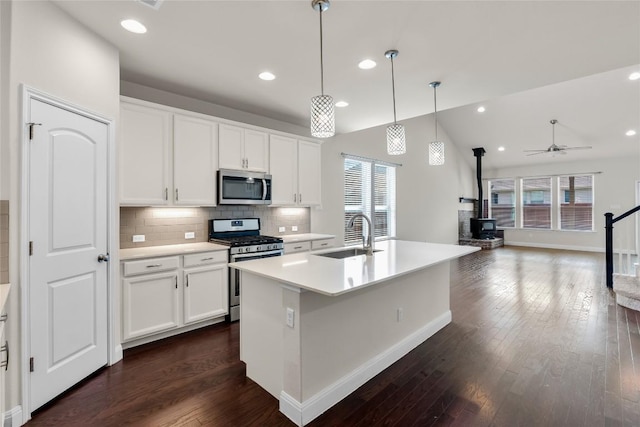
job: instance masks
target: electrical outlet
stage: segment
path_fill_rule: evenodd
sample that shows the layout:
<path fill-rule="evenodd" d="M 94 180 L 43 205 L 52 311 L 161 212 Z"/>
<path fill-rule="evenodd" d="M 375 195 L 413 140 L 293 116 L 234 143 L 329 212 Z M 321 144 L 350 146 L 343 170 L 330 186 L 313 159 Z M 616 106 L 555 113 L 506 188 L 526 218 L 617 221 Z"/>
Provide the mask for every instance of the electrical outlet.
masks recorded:
<path fill-rule="evenodd" d="M 297 226 L 293 226 L 291 227 L 292 231 L 296 232 L 294 231 L 298 231 L 298 227 Z"/>
<path fill-rule="evenodd" d="M 404 315 L 403 308 L 399 307 L 398 309 L 397 307 L 397 322 L 401 322 L 403 321 Z"/>
<path fill-rule="evenodd" d="M 133 235 L 132 241 L 135 242 L 145 242 L 145 235 Z"/>
<path fill-rule="evenodd" d="M 195 237 L 195 232 L 185 232 L 185 239 L 194 239 Z"/>
<path fill-rule="evenodd" d="M 286 227 L 281 226 L 281 227 L 278 228 L 278 230 L 281 234 L 282 233 L 286 231 Z"/>
<path fill-rule="evenodd" d="M 288 327 L 293 328 L 294 326 L 295 310 L 289 307 L 287 307 L 286 312 L 286 323 Z"/>

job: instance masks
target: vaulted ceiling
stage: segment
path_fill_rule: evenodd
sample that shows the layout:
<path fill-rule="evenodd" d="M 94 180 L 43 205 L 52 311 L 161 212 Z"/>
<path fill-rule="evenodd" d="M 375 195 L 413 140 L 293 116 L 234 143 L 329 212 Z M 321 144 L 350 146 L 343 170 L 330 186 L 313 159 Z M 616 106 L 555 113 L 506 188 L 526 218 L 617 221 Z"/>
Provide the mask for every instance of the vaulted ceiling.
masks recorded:
<path fill-rule="evenodd" d="M 595 148 L 565 155 L 573 158 L 638 153 L 640 126 L 640 80 L 630 81 L 627 76 L 633 71 L 640 71 L 640 1 L 357 1 L 335 0 L 323 15 L 325 92 L 350 105 L 336 110 L 337 132 L 346 133 L 392 122 L 390 62 L 383 54 L 387 49 L 399 49 L 395 68 L 398 121 L 433 113 L 433 93 L 428 83 L 437 79 L 443 83 L 438 90 L 438 119 L 451 138 L 462 147 L 483 146 L 489 151 L 503 145 L 507 149 L 493 161 L 512 165 L 543 161 L 542 156 L 523 156 L 523 148 L 545 148 L 551 144 L 551 119 L 557 119 L 556 144 L 591 145 Z M 119 48 L 122 79 L 307 127 L 310 97 L 320 94 L 319 45 L 319 18 L 308 0 L 278 1 L 163 1 L 157 10 L 135 0 L 109 1 L 53 1 L 64 10 Z M 149 29 L 145 35 L 130 34 L 120 27 L 121 19 L 136 18 Z M 368 57 L 379 64 L 371 70 L 358 69 L 357 63 Z M 275 81 L 258 80 L 258 73 L 267 70 L 277 75 Z M 634 128 L 639 134 L 631 138 L 624 134 Z M 482 103 L 487 112 L 480 114 L 475 109 Z"/>

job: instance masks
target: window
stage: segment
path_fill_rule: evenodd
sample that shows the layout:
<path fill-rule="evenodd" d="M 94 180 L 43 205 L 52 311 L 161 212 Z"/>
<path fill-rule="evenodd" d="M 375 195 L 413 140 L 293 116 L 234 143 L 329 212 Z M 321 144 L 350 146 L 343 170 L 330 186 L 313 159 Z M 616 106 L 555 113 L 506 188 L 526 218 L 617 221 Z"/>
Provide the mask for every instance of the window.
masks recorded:
<path fill-rule="evenodd" d="M 522 188 L 522 227 L 525 228 L 551 229 L 551 177 L 544 177 L 542 178 L 524 178 L 521 180 Z"/>
<path fill-rule="evenodd" d="M 357 219 L 352 229 L 347 228 L 348 221 L 356 214 L 362 213 L 371 218 L 374 223 L 375 239 L 395 237 L 396 211 L 395 203 L 396 199 L 395 166 L 378 163 L 374 160 L 359 159 L 344 157 L 344 206 L 345 244 L 354 244 L 362 242 L 362 236 L 369 234 L 363 222 Z"/>
<path fill-rule="evenodd" d="M 582 230 L 593 231 L 593 175 L 583 175 L 581 176 L 563 176 L 558 178 L 558 185 L 561 196 L 559 206 L 560 230 Z"/>
<path fill-rule="evenodd" d="M 515 180 L 511 179 L 500 179 L 489 181 L 489 185 L 491 196 L 491 203 L 489 209 L 489 217 L 495 219 L 497 227 L 515 227 Z"/>

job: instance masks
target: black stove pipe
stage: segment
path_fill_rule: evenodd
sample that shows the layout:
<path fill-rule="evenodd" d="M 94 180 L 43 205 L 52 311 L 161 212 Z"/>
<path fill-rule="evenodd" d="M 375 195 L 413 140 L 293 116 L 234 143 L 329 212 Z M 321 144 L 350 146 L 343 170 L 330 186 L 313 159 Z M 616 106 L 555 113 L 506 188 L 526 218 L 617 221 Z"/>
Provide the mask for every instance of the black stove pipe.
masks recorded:
<path fill-rule="evenodd" d="M 476 158 L 476 173 L 478 189 L 478 199 L 477 218 L 483 218 L 483 196 L 482 173 L 482 163 L 481 158 L 486 152 L 484 148 L 480 147 L 472 149 Z"/>

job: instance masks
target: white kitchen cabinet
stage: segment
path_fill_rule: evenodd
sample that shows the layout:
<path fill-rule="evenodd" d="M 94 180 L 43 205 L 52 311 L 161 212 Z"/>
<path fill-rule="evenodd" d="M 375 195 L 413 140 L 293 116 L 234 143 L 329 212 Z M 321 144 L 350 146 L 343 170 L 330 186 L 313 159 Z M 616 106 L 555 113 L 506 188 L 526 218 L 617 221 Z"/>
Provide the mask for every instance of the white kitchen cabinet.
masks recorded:
<path fill-rule="evenodd" d="M 330 248 L 335 246 L 335 238 L 329 238 L 327 239 L 315 240 L 311 242 L 311 249 L 312 251 Z"/>
<path fill-rule="evenodd" d="M 321 144 L 305 141 L 298 141 L 298 182 L 299 204 L 304 205 L 321 205 Z"/>
<path fill-rule="evenodd" d="M 169 170 L 170 164 L 171 130 L 172 121 L 170 112 L 135 104 L 121 103 L 120 114 L 119 162 L 120 182 L 120 203 L 124 205 L 169 205 L 169 188 L 172 184 L 170 181 L 171 175 Z"/>
<path fill-rule="evenodd" d="M 126 261 L 122 263 L 122 308 L 123 342 L 129 342 L 125 347 L 139 344 L 183 332 L 209 323 L 228 314 L 228 250 L 221 250 L 199 253 Z"/>
<path fill-rule="evenodd" d="M 219 169 L 225 169 L 246 170 L 267 172 L 269 167 L 269 141 L 267 133 L 259 131 L 226 124 L 220 124 L 219 129 Z"/>
<path fill-rule="evenodd" d="M 311 242 L 309 241 L 301 241 L 299 242 L 289 243 L 285 243 L 284 246 L 284 254 L 289 254 L 293 253 L 309 251 L 311 248 Z"/>
<path fill-rule="evenodd" d="M 220 265 L 187 269 L 184 270 L 184 323 L 187 324 L 227 314 L 228 310 L 228 268 L 226 263 Z"/>
<path fill-rule="evenodd" d="M 175 205 L 216 206 L 216 173 L 218 161 L 218 123 L 198 118 L 175 114 L 173 127 L 174 131 L 173 144 L 173 201 Z"/>
<path fill-rule="evenodd" d="M 179 296 L 178 269 L 163 273 L 147 274 L 136 277 L 123 279 L 123 340 L 128 340 L 176 328 L 180 325 L 179 310 Z"/>
<path fill-rule="evenodd" d="M 121 102 L 120 157 L 120 205 L 140 206 L 185 205 L 216 206 L 216 178 L 218 147 L 218 126 L 216 122 L 186 115 L 176 114 L 158 106 Z"/>
<path fill-rule="evenodd" d="M 320 205 L 321 201 L 320 181 L 321 177 L 321 144 L 305 141 L 300 141 L 293 138 L 277 135 L 271 135 L 269 148 L 270 152 L 270 169 L 272 177 L 272 205 L 279 206 L 289 206 L 294 205 L 305 206 Z"/>

